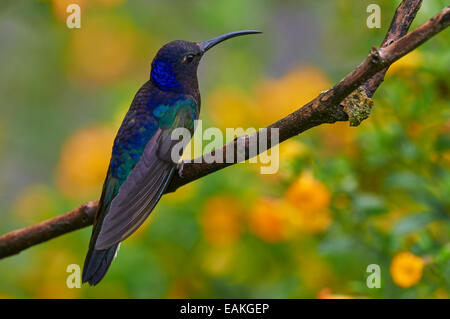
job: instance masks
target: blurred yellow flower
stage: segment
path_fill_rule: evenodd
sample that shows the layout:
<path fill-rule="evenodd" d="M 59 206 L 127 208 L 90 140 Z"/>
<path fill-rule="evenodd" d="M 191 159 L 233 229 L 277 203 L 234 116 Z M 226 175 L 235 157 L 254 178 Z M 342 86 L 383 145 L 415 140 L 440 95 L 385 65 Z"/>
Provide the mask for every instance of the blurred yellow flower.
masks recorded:
<path fill-rule="evenodd" d="M 136 48 L 138 40 L 136 33 L 126 23 L 110 24 L 102 20 L 89 19 L 82 28 L 73 33 L 69 44 L 67 57 L 68 75 L 72 78 L 85 82 L 92 82 L 101 84 L 114 82 L 132 69 L 136 55 Z"/>
<path fill-rule="evenodd" d="M 326 90 L 330 84 L 325 75 L 317 69 L 312 67 L 299 67 L 279 79 L 268 80 L 260 84 L 255 97 L 240 89 L 229 87 L 221 88 L 214 91 L 207 97 L 206 103 L 212 119 L 217 126 L 223 129 L 230 127 L 263 127 L 276 121 L 282 117 L 292 112 L 308 102 L 318 95 L 321 91 Z"/>
<path fill-rule="evenodd" d="M 57 205 L 48 187 L 44 185 L 31 185 L 20 192 L 15 201 L 12 208 L 15 217 L 26 223 L 36 223 L 55 215 L 55 211 L 57 210 Z"/>
<path fill-rule="evenodd" d="M 307 147 L 302 143 L 296 140 L 292 139 L 288 139 L 280 144 L 279 150 L 279 154 L 280 160 L 287 160 L 294 159 L 303 155 L 308 152 Z"/>
<path fill-rule="evenodd" d="M 403 74 L 408 73 L 415 70 L 416 69 L 422 64 L 423 58 L 421 52 L 417 50 L 414 50 L 392 64 L 388 70 L 387 75 L 399 74 Z"/>
<path fill-rule="evenodd" d="M 297 209 L 289 211 L 293 212 L 288 217 L 291 225 L 306 233 L 312 234 L 317 233 L 324 232 L 329 226 L 331 222 L 331 218 L 329 210 L 312 211 L 308 211 Z"/>
<path fill-rule="evenodd" d="M 286 200 L 293 204 L 298 208 L 302 210 L 313 211 L 322 210 L 328 208 L 330 201 L 331 195 L 329 190 L 319 181 L 314 178 L 311 172 L 305 171 L 293 182 L 287 191 L 285 195 Z"/>
<path fill-rule="evenodd" d="M 104 127 L 92 127 L 81 130 L 67 140 L 64 144 L 62 148 L 59 164 L 57 170 L 57 184 L 60 191 L 69 198 L 78 199 L 85 199 L 100 193 L 107 169 L 111 154 L 112 147 L 115 134 L 114 130 Z"/>
<path fill-rule="evenodd" d="M 288 232 L 285 215 L 284 207 L 284 203 L 280 200 L 273 198 L 259 198 L 253 205 L 249 213 L 248 222 L 250 231 L 265 241 L 270 242 L 277 242 L 285 240 L 288 236 Z"/>
<path fill-rule="evenodd" d="M 406 288 L 410 287 L 418 283 L 421 279 L 424 266 L 424 262 L 422 258 L 413 254 L 409 252 L 401 252 L 394 256 L 390 268 L 390 272 L 393 280 L 395 284 L 401 287 Z"/>
<path fill-rule="evenodd" d="M 211 244 L 218 246 L 225 246 L 230 245 L 237 241 L 242 231 L 242 210 L 236 199 L 232 197 L 221 196 L 219 197 L 213 197 L 205 204 L 201 218 L 201 223 L 205 240 Z"/>
<path fill-rule="evenodd" d="M 328 155 L 332 155 L 342 153 L 346 154 L 347 156 L 351 156 L 355 155 L 356 151 L 355 143 L 357 130 L 353 127 L 350 126 L 348 122 L 337 122 L 332 125 L 321 126 L 317 128 L 317 132 L 320 134 L 323 145 L 321 149 L 324 153 Z"/>
<path fill-rule="evenodd" d="M 329 88 L 330 84 L 325 75 L 319 70 L 313 67 L 300 67 L 295 69 L 279 79 L 266 81 L 259 86 L 257 97 L 258 112 L 257 114 L 260 120 L 261 125 L 265 126 L 274 122 L 294 111 L 314 98 L 321 92 Z"/>
<path fill-rule="evenodd" d="M 68 6 L 71 4 L 75 4 L 79 5 L 82 12 L 81 14 L 83 14 L 83 10 L 85 9 L 87 2 L 86 0 L 51 0 L 52 10 L 54 15 L 61 21 L 65 21 L 70 14 L 66 11 Z"/>
<path fill-rule="evenodd" d="M 285 200 L 296 209 L 289 212 L 295 212 L 288 215 L 289 221 L 295 226 L 308 233 L 315 233 L 325 231 L 331 223 L 331 218 L 329 208 L 331 196 L 330 191 L 319 181 L 314 178 L 310 172 L 303 172 L 289 188 L 285 195 Z"/>
<path fill-rule="evenodd" d="M 206 103 L 208 106 L 208 111 L 215 125 L 221 129 L 240 127 L 246 129 L 249 127 L 254 127 L 257 121 L 255 120 L 257 109 L 253 100 L 246 92 L 240 89 L 231 87 L 223 87 L 215 90 L 207 96 Z"/>

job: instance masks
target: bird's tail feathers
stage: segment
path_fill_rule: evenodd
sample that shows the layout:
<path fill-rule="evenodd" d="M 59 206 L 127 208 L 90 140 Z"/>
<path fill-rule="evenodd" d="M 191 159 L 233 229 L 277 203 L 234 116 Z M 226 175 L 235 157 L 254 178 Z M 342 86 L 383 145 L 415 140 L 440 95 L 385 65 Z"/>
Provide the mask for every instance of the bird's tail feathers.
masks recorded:
<path fill-rule="evenodd" d="M 88 282 L 91 286 L 98 284 L 102 279 L 105 275 L 111 264 L 116 255 L 120 243 L 105 250 L 96 250 L 94 249 L 87 255 L 83 269 L 82 280 L 83 283 Z"/>

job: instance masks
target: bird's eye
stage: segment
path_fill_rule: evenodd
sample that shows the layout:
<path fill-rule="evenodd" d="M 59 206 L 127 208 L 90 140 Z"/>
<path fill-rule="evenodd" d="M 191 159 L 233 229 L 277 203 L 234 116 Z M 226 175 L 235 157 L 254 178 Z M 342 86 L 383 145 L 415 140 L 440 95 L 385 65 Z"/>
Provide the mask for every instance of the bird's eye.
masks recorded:
<path fill-rule="evenodd" d="M 194 55 L 192 54 L 186 54 L 188 55 L 184 56 L 184 62 L 187 63 L 191 63 L 194 59 Z"/>

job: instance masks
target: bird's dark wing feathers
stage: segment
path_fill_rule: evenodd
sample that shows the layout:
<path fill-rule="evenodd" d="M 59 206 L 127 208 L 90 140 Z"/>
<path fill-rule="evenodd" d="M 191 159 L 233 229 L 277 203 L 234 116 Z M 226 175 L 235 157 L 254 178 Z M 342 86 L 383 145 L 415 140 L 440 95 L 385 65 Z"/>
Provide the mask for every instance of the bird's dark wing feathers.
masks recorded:
<path fill-rule="evenodd" d="M 185 110 L 180 110 L 176 116 L 170 128 L 159 128 L 151 139 L 147 144 L 140 159 L 129 175 L 127 179 L 121 186 L 117 195 L 113 200 L 108 212 L 103 221 L 100 232 L 95 244 L 95 250 L 102 250 L 107 249 L 122 241 L 133 233 L 145 220 L 158 202 L 166 188 L 176 167 L 176 162 L 171 157 L 171 153 L 172 145 L 177 141 L 172 141 L 171 136 L 172 130 L 177 127 L 192 127 L 193 117 L 187 117 Z"/>
<path fill-rule="evenodd" d="M 94 225 L 88 251 L 83 268 L 82 281 L 84 282 L 88 282 L 92 285 L 96 285 L 105 275 L 113 259 L 117 249 L 117 244 L 105 250 L 95 250 L 94 248 L 96 240 L 100 231 L 100 227 L 97 227 L 101 224 L 106 211 L 109 209 L 112 199 L 118 191 L 120 185 L 118 179 L 111 176 L 109 170 L 104 184 L 101 199 L 100 199 L 97 213 L 94 219 Z"/>

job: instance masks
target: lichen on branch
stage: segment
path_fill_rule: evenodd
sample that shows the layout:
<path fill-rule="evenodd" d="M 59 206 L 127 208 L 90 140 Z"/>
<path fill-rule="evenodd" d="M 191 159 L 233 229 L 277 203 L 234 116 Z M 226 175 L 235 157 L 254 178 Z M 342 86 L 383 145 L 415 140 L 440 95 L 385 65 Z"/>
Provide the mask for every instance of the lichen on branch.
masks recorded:
<path fill-rule="evenodd" d="M 343 107 L 349 118 L 350 126 L 359 126 L 362 121 L 368 118 L 371 112 L 374 103 L 372 99 L 368 97 L 364 88 L 360 87 L 354 91 L 347 97 L 343 100 L 341 104 Z"/>

